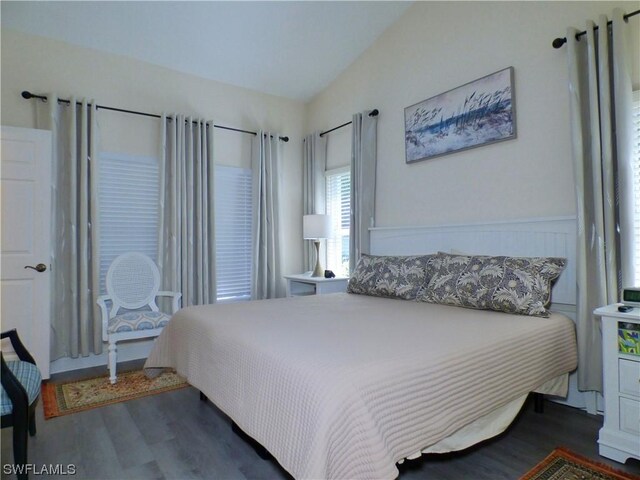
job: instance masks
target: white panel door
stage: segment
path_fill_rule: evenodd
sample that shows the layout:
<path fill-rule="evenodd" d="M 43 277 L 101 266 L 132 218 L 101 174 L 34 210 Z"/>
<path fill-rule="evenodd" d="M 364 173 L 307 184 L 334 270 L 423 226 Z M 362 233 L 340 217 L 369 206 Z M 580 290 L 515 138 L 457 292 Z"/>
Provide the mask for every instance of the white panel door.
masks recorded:
<path fill-rule="evenodd" d="M 0 168 L 1 212 L 0 256 L 0 320 L 2 332 L 16 327 L 22 341 L 34 357 L 43 377 L 49 379 L 50 352 L 50 241 L 51 171 L 51 135 L 50 131 L 1 126 Z"/>

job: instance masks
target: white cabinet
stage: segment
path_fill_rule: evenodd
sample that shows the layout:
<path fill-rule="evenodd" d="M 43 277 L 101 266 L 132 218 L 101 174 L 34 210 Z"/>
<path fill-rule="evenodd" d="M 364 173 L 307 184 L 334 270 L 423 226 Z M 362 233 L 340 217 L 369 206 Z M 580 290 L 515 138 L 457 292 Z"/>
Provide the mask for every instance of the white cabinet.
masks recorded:
<path fill-rule="evenodd" d="M 330 293 L 346 292 L 348 278 L 341 277 L 332 278 L 328 279 L 323 277 L 312 277 L 308 274 L 299 274 L 295 275 L 284 275 L 287 282 L 287 289 L 286 293 L 288 297 L 307 295 L 316 295 Z"/>
<path fill-rule="evenodd" d="M 633 349 L 635 342 L 633 338 L 637 331 L 640 336 L 640 308 L 636 307 L 632 311 L 625 313 L 618 311 L 618 305 L 611 305 L 596 309 L 594 313 L 602 317 L 603 349 L 604 391 L 605 405 L 604 424 L 599 433 L 599 454 L 622 463 L 629 458 L 640 459 L 640 353 L 637 348 Z M 626 341 L 626 350 L 637 353 L 625 353 L 623 345 Z"/>

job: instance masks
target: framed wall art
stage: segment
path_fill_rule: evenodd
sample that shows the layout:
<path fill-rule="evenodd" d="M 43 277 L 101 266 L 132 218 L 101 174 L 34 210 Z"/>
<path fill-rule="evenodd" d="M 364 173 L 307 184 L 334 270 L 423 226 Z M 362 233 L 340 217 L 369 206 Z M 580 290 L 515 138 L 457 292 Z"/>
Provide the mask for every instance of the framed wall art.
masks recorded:
<path fill-rule="evenodd" d="M 514 67 L 509 67 L 405 108 L 405 138 L 406 162 L 411 163 L 487 144 L 516 138 L 516 126 L 514 80 Z"/>

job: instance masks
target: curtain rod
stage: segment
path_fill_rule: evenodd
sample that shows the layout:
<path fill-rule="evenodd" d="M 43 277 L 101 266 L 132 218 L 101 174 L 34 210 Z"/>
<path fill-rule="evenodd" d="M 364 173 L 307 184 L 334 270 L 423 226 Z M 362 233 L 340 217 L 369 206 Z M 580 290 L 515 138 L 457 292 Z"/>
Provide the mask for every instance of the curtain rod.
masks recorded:
<path fill-rule="evenodd" d="M 561 37 L 563 38 L 557 37 L 559 38 L 554 39 L 552 43 L 553 48 L 558 49 L 562 47 L 567 41 L 566 37 Z M 623 16 L 623 17 L 626 22 L 630 17 L 640 14 L 640 9 L 630 13 Z M 581 31 L 575 35 L 576 40 L 579 40 L 579 38 L 587 33 L 586 31 Z M 608 26 L 612 25 L 612 21 L 608 21 L 607 24 Z M 593 30 L 598 30 L 597 24 Z"/>
<path fill-rule="evenodd" d="M 156 118 L 162 118 L 161 115 L 118 108 L 100 105 L 96 105 L 96 109 L 101 109 L 125 113 Z M 257 135 L 257 132 L 219 125 L 214 125 L 214 128 L 216 128 L 255 135 Z M 28 91 L 22 91 L 21 96 L 25 99 L 37 98 L 45 102 L 48 100 L 46 96 L 34 94 Z M 63 103 L 70 104 L 70 100 L 64 99 L 58 99 L 58 103 Z M 279 139 L 285 142 L 290 141 L 288 136 L 283 137 L 279 137 Z M 78 102 L 76 103 L 79 105 L 82 103 Z"/>
<path fill-rule="evenodd" d="M 353 123 L 352 122 L 351 120 L 350 122 L 348 122 L 321 133 L 318 135 L 321 137 L 324 135 L 344 127 Z M 369 114 L 370 117 L 374 117 L 378 115 L 379 113 L 378 109 L 373 109 Z"/>

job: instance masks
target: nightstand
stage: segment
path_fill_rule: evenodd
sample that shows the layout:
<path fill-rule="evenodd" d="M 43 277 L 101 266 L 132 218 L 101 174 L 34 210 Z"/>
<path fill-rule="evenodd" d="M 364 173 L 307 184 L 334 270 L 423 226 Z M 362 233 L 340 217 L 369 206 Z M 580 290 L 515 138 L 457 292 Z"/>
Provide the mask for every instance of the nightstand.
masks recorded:
<path fill-rule="evenodd" d="M 640 459 L 640 351 L 640 343 L 637 339 L 640 334 L 640 307 L 636 307 L 628 313 L 618 312 L 618 303 L 596 309 L 594 314 L 602 317 L 603 355 L 603 373 L 605 406 L 603 427 L 600 429 L 598 442 L 600 455 L 623 463 L 629 458 Z"/>
<path fill-rule="evenodd" d="M 347 287 L 348 278 L 344 277 L 327 278 L 321 277 L 311 277 L 310 274 L 297 274 L 295 275 L 286 275 L 283 277 L 287 280 L 286 293 L 287 297 L 310 295 L 317 295 L 329 293 L 345 292 Z"/>

